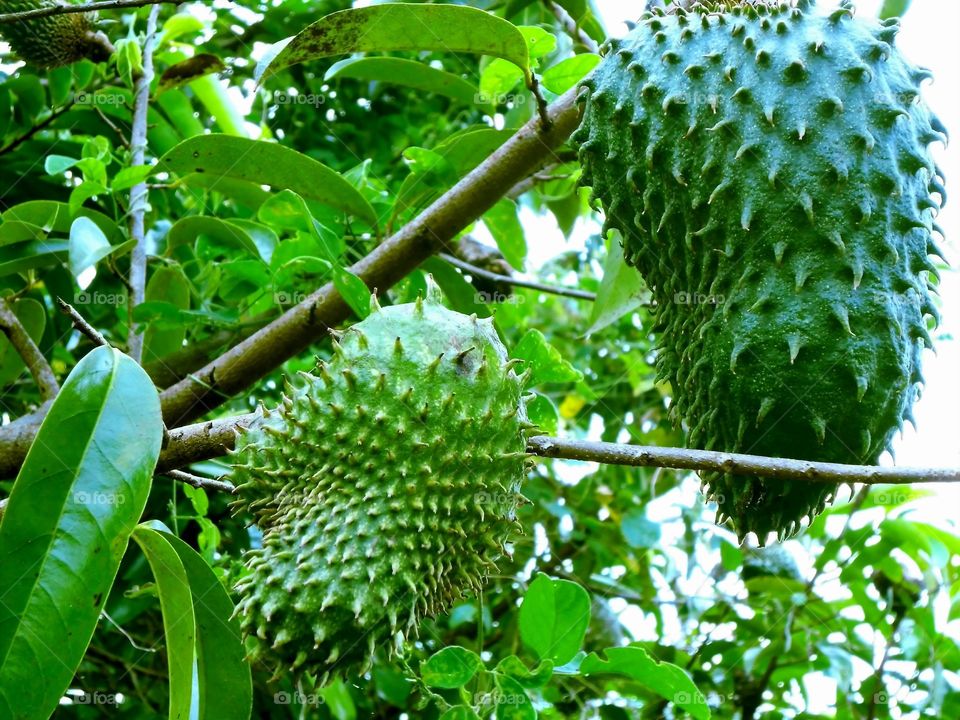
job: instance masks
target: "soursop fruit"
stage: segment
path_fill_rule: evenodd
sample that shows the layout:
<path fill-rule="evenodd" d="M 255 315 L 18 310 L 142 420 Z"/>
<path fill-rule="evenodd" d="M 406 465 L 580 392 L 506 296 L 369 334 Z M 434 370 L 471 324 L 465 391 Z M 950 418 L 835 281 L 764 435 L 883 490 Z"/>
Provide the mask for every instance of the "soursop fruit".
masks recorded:
<path fill-rule="evenodd" d="M 377 309 L 366 319 L 350 327 L 334 345 L 334 357 L 316 368 L 278 409 L 267 412 L 238 442 L 234 469 L 240 511 L 252 513 L 263 534 L 262 548 L 250 551 L 237 610 L 243 631 L 253 642 L 252 658 L 276 669 L 322 676 L 366 668 L 378 647 L 390 654 L 398 640 L 416 631 L 420 618 L 442 612 L 466 592 L 478 589 L 518 527 L 514 513 L 522 499 L 518 489 L 526 471 L 525 431 L 529 430 L 521 397 L 525 376 L 516 374 L 490 319 L 479 320 L 443 308 L 432 280 L 426 301 Z"/>
<path fill-rule="evenodd" d="M 44 68 L 53 68 L 69 64 L 85 58 L 97 62 L 106 61 L 114 49 L 105 34 L 95 29 L 96 13 L 71 13 L 48 16 L 0 25 L 0 33 L 20 59 L 33 66 Z M 0 0 L 0 13 L 14 13 L 64 4 L 54 0 Z"/>
<path fill-rule="evenodd" d="M 930 143 L 947 139 L 944 127 L 919 99 L 920 85 L 930 74 L 909 64 L 894 46 L 898 21 L 855 17 L 849 2 L 823 12 L 809 0 L 779 3 L 730 1 L 695 4 L 691 10 L 647 12 L 624 39 L 611 42 L 599 67 L 581 86 L 584 119 L 576 135 L 585 181 L 604 205 L 606 228 L 620 231 L 626 260 L 640 270 L 655 296 L 659 375 L 672 383 L 675 415 L 688 427 L 688 443 L 697 448 L 846 463 L 874 464 L 910 411 L 921 382 L 920 354 L 938 317 L 931 295 L 937 273 L 929 255 L 943 256 L 933 240 L 934 218 L 945 196 L 943 180 L 927 149 Z M 833 485 L 704 473 L 705 490 L 719 503 L 718 521 L 729 519 L 741 539 L 752 530 L 762 543 L 771 531 L 783 537 L 820 512 L 838 489 Z"/>

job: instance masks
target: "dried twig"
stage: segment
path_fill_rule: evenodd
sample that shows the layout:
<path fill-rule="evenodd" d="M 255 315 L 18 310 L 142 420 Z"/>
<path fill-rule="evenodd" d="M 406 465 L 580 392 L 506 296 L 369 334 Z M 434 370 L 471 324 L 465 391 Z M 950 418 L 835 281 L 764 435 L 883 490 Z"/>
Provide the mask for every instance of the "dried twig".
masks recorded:
<path fill-rule="evenodd" d="M 587 291 L 540 283 L 491 272 L 465 262 L 451 255 L 441 252 L 438 256 L 468 274 L 491 281 L 529 289 L 555 295 L 591 301 L 595 301 L 596 295 Z"/>
<path fill-rule="evenodd" d="M 94 343 L 99 346 L 110 346 L 110 344 L 103 335 L 89 324 L 79 313 L 73 306 L 67 303 L 62 298 L 57 297 L 56 301 L 61 312 L 69 316 L 73 322 L 74 327 Z"/>
<path fill-rule="evenodd" d="M 206 478 L 182 471 L 178 470 L 169 470 L 161 473 L 171 478 L 180 481 L 197 488 L 233 494 L 236 489 L 232 483 L 217 479 Z"/>

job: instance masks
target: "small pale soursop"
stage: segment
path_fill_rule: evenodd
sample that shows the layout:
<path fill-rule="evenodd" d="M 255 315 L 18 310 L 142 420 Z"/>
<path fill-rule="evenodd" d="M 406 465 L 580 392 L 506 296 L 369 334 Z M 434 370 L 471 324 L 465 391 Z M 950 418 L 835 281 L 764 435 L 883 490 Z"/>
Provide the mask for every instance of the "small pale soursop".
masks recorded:
<path fill-rule="evenodd" d="M 624 39 L 611 42 L 599 67 L 581 86 L 584 119 L 575 136 L 587 183 L 604 206 L 607 228 L 620 231 L 627 261 L 639 269 L 654 293 L 659 340 L 658 371 L 673 386 L 675 416 L 687 426 L 689 444 L 702 449 L 873 465 L 910 412 L 922 382 L 920 357 L 938 317 L 931 296 L 937 274 L 931 255 L 943 257 L 934 240 L 935 218 L 946 193 L 927 146 L 947 138 L 944 127 L 920 100 L 920 86 L 928 73 L 909 64 L 894 46 L 899 21 L 855 16 L 851 4 L 818 9 L 812 1 L 778 2 L 701 2 L 688 10 L 647 12 Z M 762 543 L 770 532 L 784 538 L 821 511 L 837 490 L 835 485 L 776 481 L 712 472 L 701 475 L 707 492 L 719 504 L 718 521 L 729 520 L 741 538 L 753 531 Z"/>
<path fill-rule="evenodd" d="M 444 309 L 432 281 L 425 301 L 379 309 L 344 332 L 330 361 L 319 365 L 278 409 L 269 411 L 239 439 L 234 463 L 240 511 L 253 514 L 263 534 L 262 547 L 248 553 L 248 572 L 239 583 L 241 626 L 255 647 L 251 657 L 277 670 L 325 676 L 365 669 L 379 647 L 388 656 L 402 638 L 416 632 L 420 618 L 440 613 L 469 591 L 478 589 L 519 528 L 515 518 L 526 468 L 525 433 L 529 428 L 521 398 L 524 376 L 518 376 L 489 318 L 481 320 Z"/>

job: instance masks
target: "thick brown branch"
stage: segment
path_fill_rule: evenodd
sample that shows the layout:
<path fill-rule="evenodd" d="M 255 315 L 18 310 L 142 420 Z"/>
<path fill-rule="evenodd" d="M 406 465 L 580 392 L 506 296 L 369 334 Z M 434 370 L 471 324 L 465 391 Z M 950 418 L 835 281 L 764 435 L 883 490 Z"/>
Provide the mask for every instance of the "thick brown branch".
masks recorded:
<path fill-rule="evenodd" d="M 554 158 L 553 150 L 567 139 L 580 119 L 574 91 L 569 91 L 550 107 L 551 129 L 543 132 L 538 119 L 531 121 L 473 171 L 411 222 L 385 241 L 369 255 L 349 269 L 371 288 L 382 292 L 400 280 L 454 237 L 466 226 L 495 204 L 509 188 Z M 276 320 L 194 374 L 166 390 L 161 396 L 167 426 L 177 426 L 199 416 L 245 388 L 322 337 L 327 328 L 346 319 L 351 312 L 332 284 L 328 284 Z"/>
<path fill-rule="evenodd" d="M 703 471 L 715 471 L 753 475 L 775 479 L 828 483 L 853 483 L 876 484 L 948 482 L 960 482 L 960 468 L 883 467 L 850 465 L 690 449 L 643 446 L 561 439 L 539 435 L 528 440 L 528 452 L 537 456 L 641 467 L 664 467 Z"/>
<path fill-rule="evenodd" d="M 170 4 L 178 4 L 184 0 L 99 0 L 101 1 L 84 4 L 51 4 L 28 10 L 17 12 L 0 14 L 0 24 L 19 22 L 56 15 L 93 12 L 104 10 L 114 10 L 143 7 L 147 5 Z"/>
<path fill-rule="evenodd" d="M 141 330 L 133 320 L 133 312 L 144 300 L 147 261 L 145 227 L 148 191 L 146 180 L 133 186 L 130 191 L 130 238 L 136 242 L 131 257 L 129 282 L 132 291 L 128 309 L 129 332 L 128 337 L 128 353 L 137 363 L 141 361 L 143 338 Z M 160 7 L 155 4 L 149 13 L 143 51 L 142 73 L 136 82 L 130 142 L 132 154 L 130 167 L 144 166 L 147 141 L 147 124 L 151 84 L 154 76 L 153 59 L 154 44 Z"/>
<path fill-rule="evenodd" d="M 36 383 L 43 399 L 49 399 L 55 396 L 59 390 L 59 385 L 49 363 L 5 300 L 0 300 L 0 328 L 8 338 L 12 346 L 24 361 Z"/>

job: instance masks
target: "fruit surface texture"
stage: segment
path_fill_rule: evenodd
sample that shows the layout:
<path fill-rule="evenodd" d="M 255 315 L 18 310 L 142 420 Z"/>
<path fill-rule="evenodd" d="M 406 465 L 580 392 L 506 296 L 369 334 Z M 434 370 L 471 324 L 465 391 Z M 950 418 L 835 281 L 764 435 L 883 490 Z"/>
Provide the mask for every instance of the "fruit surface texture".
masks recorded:
<path fill-rule="evenodd" d="M 98 62 L 107 60 L 113 48 L 106 36 L 94 28 L 95 13 L 68 13 L 29 19 L 0 25 L 0 36 L 9 43 L 12 49 L 20 59 L 33 66 L 44 68 L 53 68 L 72 63 L 85 58 Z M 0 0 L 0 13 L 15 13 L 60 5 L 56 0 Z"/>
<path fill-rule="evenodd" d="M 389 655 L 398 640 L 415 632 L 420 618 L 442 612 L 467 592 L 478 589 L 518 527 L 515 518 L 526 461 L 524 433 L 528 428 L 521 400 L 523 377 L 517 375 L 491 322 L 449 311 L 439 303 L 439 290 L 432 286 L 425 301 L 379 309 L 343 333 L 330 361 L 320 363 L 280 407 L 265 414 L 239 441 L 234 465 L 241 511 L 253 514 L 263 535 L 262 548 L 250 550 L 238 610 L 242 627 L 255 646 L 253 657 L 275 667 L 322 676 L 364 668 L 379 648 Z"/>
<path fill-rule="evenodd" d="M 894 46 L 899 23 L 856 16 L 850 4 L 826 8 L 801 0 L 795 3 L 703 3 L 687 11 L 646 13 L 627 37 L 610 43 L 603 61 L 581 88 L 585 117 L 576 135 L 586 183 L 603 204 L 606 228 L 620 231 L 626 260 L 641 271 L 656 299 L 655 330 L 659 333 L 658 371 L 673 387 L 673 411 L 688 429 L 688 444 L 702 449 L 874 465 L 910 412 L 922 382 L 920 359 L 938 315 L 931 297 L 936 275 L 935 217 L 946 193 L 927 146 L 946 139 L 944 127 L 920 100 L 920 86 L 929 74 L 909 64 Z M 729 520 L 740 538 L 753 531 L 762 543 L 770 533 L 788 536 L 825 507 L 837 486 L 707 473 L 702 476 L 707 494 L 719 504 L 718 521 Z"/>

